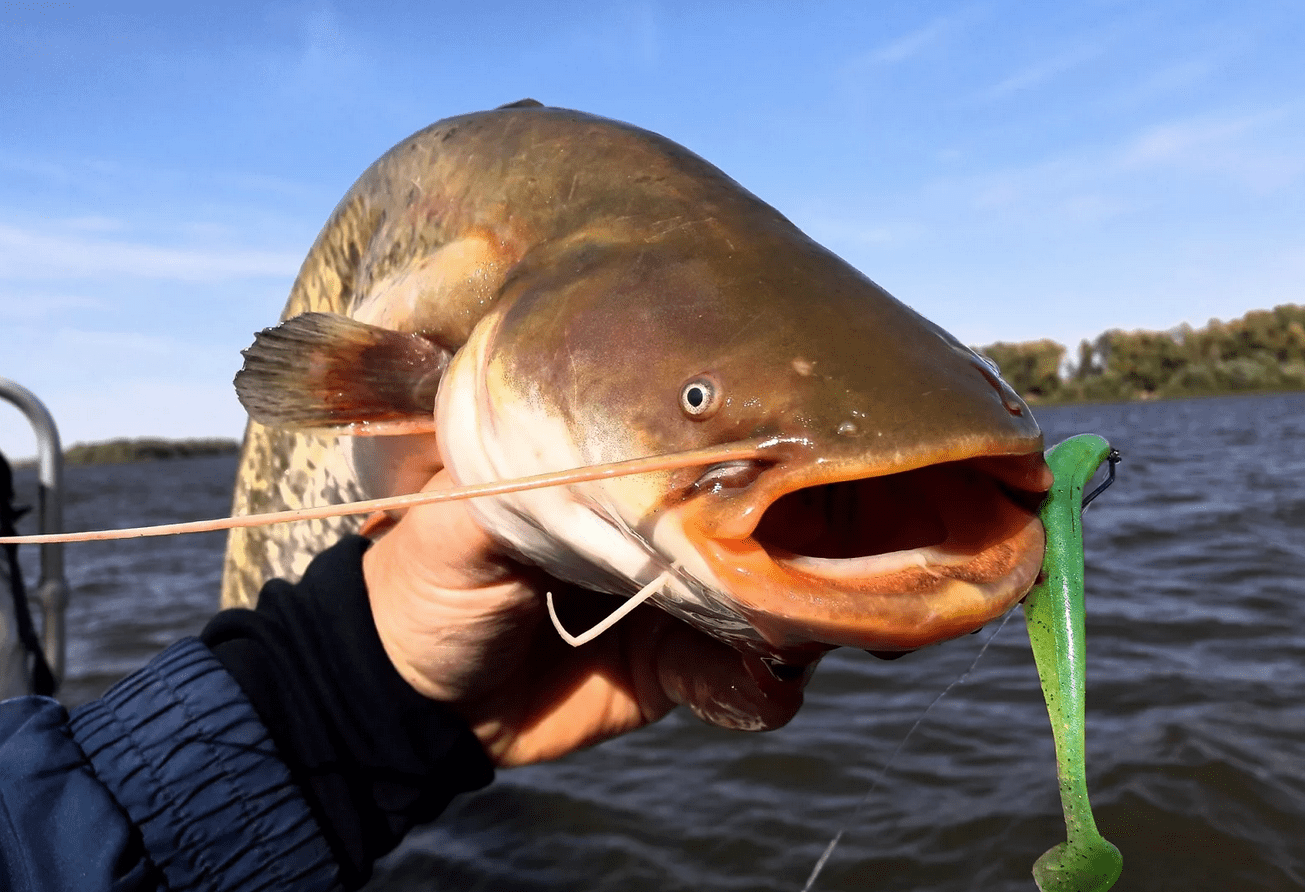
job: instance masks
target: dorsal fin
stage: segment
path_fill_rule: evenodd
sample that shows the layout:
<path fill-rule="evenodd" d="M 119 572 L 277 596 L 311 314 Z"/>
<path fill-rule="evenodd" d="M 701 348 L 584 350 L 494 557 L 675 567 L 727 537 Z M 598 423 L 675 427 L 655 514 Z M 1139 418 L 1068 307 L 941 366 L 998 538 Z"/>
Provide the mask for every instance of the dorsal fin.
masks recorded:
<path fill-rule="evenodd" d="M 253 345 L 244 351 L 245 364 L 234 380 L 239 399 L 253 420 L 274 428 L 325 429 L 356 435 L 404 434 L 434 431 L 434 405 L 439 382 L 453 354 L 423 335 L 394 331 L 331 313 L 304 313 L 257 334 Z"/>
<path fill-rule="evenodd" d="M 520 100 L 499 106 L 496 110 L 516 108 L 543 108 L 544 104 L 532 98 L 524 98 Z"/>

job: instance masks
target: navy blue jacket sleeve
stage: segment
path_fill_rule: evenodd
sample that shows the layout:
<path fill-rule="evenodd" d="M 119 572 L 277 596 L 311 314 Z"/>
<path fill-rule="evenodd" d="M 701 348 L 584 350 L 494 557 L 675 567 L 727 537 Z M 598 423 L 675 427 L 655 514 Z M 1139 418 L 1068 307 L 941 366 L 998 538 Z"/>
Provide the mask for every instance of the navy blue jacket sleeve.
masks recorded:
<path fill-rule="evenodd" d="M 0 703 L 0 888 L 17 892 L 56 890 L 303 890 L 358 887 L 369 877 L 373 861 L 391 849 L 414 824 L 434 818 L 455 794 L 488 784 L 494 770 L 468 727 L 444 706 L 421 697 L 403 682 L 385 656 L 373 626 L 360 566 L 366 541 L 352 536 L 316 558 L 298 585 L 274 581 L 264 588 L 257 610 L 221 611 L 198 640 L 180 641 L 97 700 L 68 714 L 56 701 L 33 696 Z"/>
<path fill-rule="evenodd" d="M 0 703 L 0 875 L 4 888 L 20 892 L 167 889 L 329 889 L 335 885 L 337 868 L 305 802 L 248 699 L 212 653 L 194 638 L 177 643 L 146 666 L 70 717 L 55 700 L 33 696 Z"/>

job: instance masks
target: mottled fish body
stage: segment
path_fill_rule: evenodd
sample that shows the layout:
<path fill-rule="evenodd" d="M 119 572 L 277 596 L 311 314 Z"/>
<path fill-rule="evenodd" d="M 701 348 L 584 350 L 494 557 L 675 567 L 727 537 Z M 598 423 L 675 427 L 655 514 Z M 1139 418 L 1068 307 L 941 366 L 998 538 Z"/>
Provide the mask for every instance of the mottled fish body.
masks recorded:
<path fill-rule="evenodd" d="M 835 645 L 901 652 L 972 631 L 1010 607 L 1031 587 L 1041 562 L 1044 537 L 1035 507 L 1050 483 L 1039 429 L 1024 404 L 980 357 L 888 294 L 708 163 L 662 136 L 574 111 L 520 105 L 441 121 L 396 146 L 363 175 L 341 202 L 307 258 L 278 327 L 260 335 L 236 384 L 252 416 L 237 483 L 236 511 L 271 510 L 417 489 L 436 453 L 460 482 L 473 483 L 722 444 L 755 444 L 757 458 L 475 500 L 476 516 L 506 551 L 562 579 L 626 597 L 654 585 L 653 603 L 743 650 L 800 663 Z M 233 532 L 224 582 L 224 604 L 249 603 L 266 577 L 299 575 L 309 558 L 349 527 L 340 522 Z M 371 436 L 321 436 L 321 429 Z"/>

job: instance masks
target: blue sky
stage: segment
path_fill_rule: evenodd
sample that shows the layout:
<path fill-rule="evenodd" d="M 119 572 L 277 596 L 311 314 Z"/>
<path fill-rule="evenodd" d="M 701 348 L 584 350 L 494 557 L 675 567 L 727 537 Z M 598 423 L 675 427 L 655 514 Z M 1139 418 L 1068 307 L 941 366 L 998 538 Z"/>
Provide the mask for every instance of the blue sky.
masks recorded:
<path fill-rule="evenodd" d="M 0 3 L 0 374 L 18 380 L 47 401 L 68 443 L 114 436 L 239 436 L 244 417 L 229 384 L 253 332 L 275 321 L 301 259 L 336 202 L 368 164 L 401 138 L 437 119 L 526 97 L 625 120 L 669 135 L 716 164 L 903 300 L 971 344 L 1052 337 L 1071 346 L 1110 327 L 1163 329 L 1305 298 L 1305 7 L 1296 2 L 966 2 L 314 3 Z M 35 451 L 21 415 L 0 405 L 0 450 L 19 457 Z"/>

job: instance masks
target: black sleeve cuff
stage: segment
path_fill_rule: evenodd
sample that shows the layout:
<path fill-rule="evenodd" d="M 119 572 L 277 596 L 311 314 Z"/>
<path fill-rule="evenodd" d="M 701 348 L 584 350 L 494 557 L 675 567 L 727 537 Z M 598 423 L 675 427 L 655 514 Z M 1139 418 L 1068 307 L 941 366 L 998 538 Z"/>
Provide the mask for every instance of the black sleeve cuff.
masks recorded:
<path fill-rule="evenodd" d="M 316 557 L 298 584 L 273 579 L 263 587 L 256 610 L 223 610 L 208 625 L 200 637 L 241 686 L 267 727 L 295 781 L 300 785 L 340 865 L 342 881 L 349 887 L 361 886 L 370 875 L 373 862 L 395 846 L 412 826 L 435 818 L 458 793 L 483 787 L 493 779 L 493 766 L 468 726 L 446 706 L 421 696 L 402 679 L 387 657 L 374 626 L 360 562 L 369 540 L 357 536 L 347 538 Z"/>

